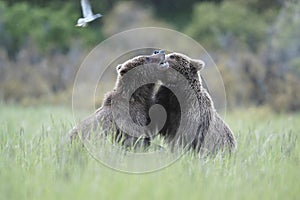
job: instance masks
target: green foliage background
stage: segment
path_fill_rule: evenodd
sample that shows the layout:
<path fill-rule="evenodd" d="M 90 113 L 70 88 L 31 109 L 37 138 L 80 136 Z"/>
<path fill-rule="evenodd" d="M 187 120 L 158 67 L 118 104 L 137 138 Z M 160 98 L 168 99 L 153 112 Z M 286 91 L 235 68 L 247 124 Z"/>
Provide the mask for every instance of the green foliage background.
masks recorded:
<path fill-rule="evenodd" d="M 293 111 L 300 110 L 300 16 L 300 1 L 295 1 L 223 0 L 198 1 L 194 0 L 163 1 L 153 0 L 133 0 L 129 1 L 115 0 L 91 1 L 94 11 L 105 15 L 101 18 L 93 22 L 86 28 L 78 28 L 74 26 L 77 20 L 81 15 L 80 1 L 53 1 L 37 0 L 33 1 L 25 0 L 17 1 L 5 0 L 0 2 L 0 100 L 7 102 L 16 102 L 24 104 L 43 103 L 63 103 L 70 102 L 70 95 L 75 74 L 84 57 L 89 50 L 113 34 L 131 28 L 149 26 L 155 26 L 171 28 L 182 32 L 190 36 L 201 44 L 210 53 L 220 70 L 223 77 L 228 99 L 229 108 L 252 105 L 268 105 L 276 111 Z M 31 78 L 29 78 L 23 74 L 30 74 Z"/>

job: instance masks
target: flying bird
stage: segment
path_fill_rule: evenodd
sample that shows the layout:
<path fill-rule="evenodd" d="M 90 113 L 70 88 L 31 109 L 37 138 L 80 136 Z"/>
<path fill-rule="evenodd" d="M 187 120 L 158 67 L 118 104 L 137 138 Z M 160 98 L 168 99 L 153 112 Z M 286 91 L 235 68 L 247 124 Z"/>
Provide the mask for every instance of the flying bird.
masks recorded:
<path fill-rule="evenodd" d="M 81 0 L 81 6 L 82 10 L 83 18 L 79 18 L 77 22 L 76 26 L 82 27 L 86 27 L 88 23 L 100 17 L 102 17 L 102 15 L 98 13 L 97 14 L 93 14 L 90 2 L 88 1 L 90 0 Z"/>

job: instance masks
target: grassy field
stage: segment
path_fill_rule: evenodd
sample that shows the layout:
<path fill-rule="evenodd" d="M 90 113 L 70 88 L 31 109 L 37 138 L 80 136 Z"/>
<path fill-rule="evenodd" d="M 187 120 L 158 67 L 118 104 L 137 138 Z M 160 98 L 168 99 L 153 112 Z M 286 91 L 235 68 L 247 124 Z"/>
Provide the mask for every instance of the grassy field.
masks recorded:
<path fill-rule="evenodd" d="M 101 199 L 105 200 L 110 199 L 258 199 L 299 199 L 300 191 L 300 147 L 299 143 L 300 129 L 300 114 L 282 115 L 274 115 L 266 109 L 251 109 L 235 111 L 227 114 L 226 120 L 236 134 L 239 146 L 235 154 L 227 158 L 210 158 L 199 160 L 190 155 L 185 155 L 172 165 L 157 172 L 139 175 L 122 173 L 106 167 L 93 159 L 81 145 L 75 145 L 71 146 L 65 143 L 66 135 L 72 124 L 72 118 L 71 111 L 66 108 L 49 106 L 31 107 L 24 107 L 1 104 L 0 112 L 0 199 Z"/>

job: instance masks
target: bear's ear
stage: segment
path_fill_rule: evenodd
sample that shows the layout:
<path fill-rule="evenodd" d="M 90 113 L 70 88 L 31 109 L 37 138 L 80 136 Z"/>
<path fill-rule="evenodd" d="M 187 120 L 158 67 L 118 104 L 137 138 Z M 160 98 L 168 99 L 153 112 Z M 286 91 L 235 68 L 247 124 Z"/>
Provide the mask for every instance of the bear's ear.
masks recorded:
<path fill-rule="evenodd" d="M 203 69 L 205 65 L 205 62 L 199 59 L 200 60 L 195 59 L 191 59 L 190 64 L 191 62 L 191 65 L 197 70 L 195 71 L 199 71 Z"/>

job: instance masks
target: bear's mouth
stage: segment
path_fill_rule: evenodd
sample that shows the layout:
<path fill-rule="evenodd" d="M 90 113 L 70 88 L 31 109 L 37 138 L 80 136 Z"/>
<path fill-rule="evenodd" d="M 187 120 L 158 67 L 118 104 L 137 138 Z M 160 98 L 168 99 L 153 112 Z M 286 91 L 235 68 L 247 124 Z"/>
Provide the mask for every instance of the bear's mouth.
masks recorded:
<path fill-rule="evenodd" d="M 167 69 L 169 66 L 169 64 L 166 60 L 165 55 L 165 51 L 161 49 L 162 50 L 155 50 L 152 55 L 155 56 L 156 56 L 160 58 L 160 62 L 159 64 L 160 68 L 165 69 Z"/>
<path fill-rule="evenodd" d="M 169 67 L 169 63 L 165 60 L 164 60 L 158 65 L 163 69 L 167 69 Z"/>

